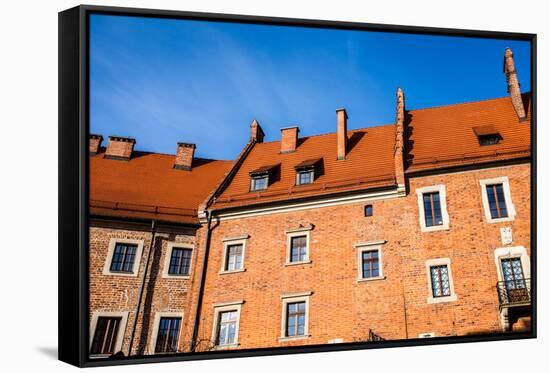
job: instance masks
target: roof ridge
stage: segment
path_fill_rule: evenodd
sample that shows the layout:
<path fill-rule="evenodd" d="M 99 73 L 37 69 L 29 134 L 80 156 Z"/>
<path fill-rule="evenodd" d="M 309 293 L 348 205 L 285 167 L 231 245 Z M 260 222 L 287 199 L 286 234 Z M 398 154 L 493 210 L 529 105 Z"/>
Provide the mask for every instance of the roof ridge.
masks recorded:
<path fill-rule="evenodd" d="M 434 106 L 416 109 L 409 109 L 405 111 L 419 111 L 443 108 L 470 104 L 491 101 L 493 101 L 500 100 L 511 97 L 509 95 L 505 95 L 505 96 L 496 97 L 478 100 L 472 101 L 467 101 L 456 103 L 441 105 Z M 530 91 L 526 92 L 522 93 L 524 94 L 530 94 Z"/>

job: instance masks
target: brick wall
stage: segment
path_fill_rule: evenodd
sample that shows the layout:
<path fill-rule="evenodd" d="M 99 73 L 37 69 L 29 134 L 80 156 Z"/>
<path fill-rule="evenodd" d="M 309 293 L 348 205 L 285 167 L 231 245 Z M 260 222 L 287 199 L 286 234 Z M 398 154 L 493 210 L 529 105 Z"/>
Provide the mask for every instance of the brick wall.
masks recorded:
<path fill-rule="evenodd" d="M 374 217 L 363 217 L 363 203 L 352 204 L 220 221 L 213 230 L 199 331 L 200 336 L 211 337 L 215 303 L 242 299 L 238 348 L 266 347 L 326 343 L 332 339 L 341 338 L 345 341 L 367 340 L 369 328 L 386 339 L 416 338 L 418 334 L 432 332 L 437 336 L 461 335 L 502 331 L 495 285 L 498 279 L 493 250 L 506 245 L 501 244 L 500 227 L 512 227 L 513 246 L 524 246 L 530 254 L 530 165 L 517 165 L 489 169 L 410 178 L 407 197 L 373 201 Z M 310 291 L 309 339 L 280 342 L 282 308 L 281 293 Z M 512 200 L 516 210 L 515 221 L 489 224 L 485 221 L 479 179 L 509 177 Z M 420 229 L 416 188 L 445 184 L 450 222 L 448 230 L 423 233 Z M 429 304 L 427 300 L 429 293 L 426 260 L 449 257 L 457 300 L 449 303 Z M 358 268 L 356 242 L 386 240 L 382 248 L 384 280 L 357 282 Z M 310 232 L 310 264 L 285 266 L 286 230 L 308 224 L 315 225 Z M 247 239 L 244 263 L 245 271 L 231 274 L 221 274 L 223 238 L 246 235 L 251 236 Z M 204 247 L 203 239 L 199 238 L 201 254 Z"/>
<path fill-rule="evenodd" d="M 143 276 L 148 250 L 151 240 L 151 233 L 146 231 L 107 228 L 91 226 L 90 231 L 90 306 L 89 311 L 90 319 L 95 312 L 102 311 L 129 311 L 122 351 L 127 355 L 131 330 L 137 303 L 138 294 Z M 193 280 L 195 263 L 197 259 L 196 250 L 193 252 L 190 279 L 176 277 L 164 278 L 162 274 L 168 249 L 168 242 L 195 244 L 195 236 L 187 233 L 159 233 L 156 237 L 155 249 L 151 255 L 150 274 L 146 280 L 144 293 L 133 345 L 133 354 L 142 354 L 147 353 L 152 336 L 155 312 L 171 311 L 184 313 L 183 325 L 190 313 L 187 307 L 189 288 Z M 117 239 L 124 239 L 143 240 L 144 246 L 141 257 L 139 272 L 136 277 L 128 277 L 102 274 L 107 259 L 109 243 L 112 238 Z M 185 339 L 183 330 L 180 338 Z"/>

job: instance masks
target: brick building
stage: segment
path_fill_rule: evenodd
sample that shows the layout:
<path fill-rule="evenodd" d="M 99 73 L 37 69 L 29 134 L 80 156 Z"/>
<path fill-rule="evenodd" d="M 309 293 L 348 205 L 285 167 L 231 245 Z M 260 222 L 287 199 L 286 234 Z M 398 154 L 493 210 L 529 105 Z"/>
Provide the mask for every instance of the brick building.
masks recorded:
<path fill-rule="evenodd" d="M 107 150 L 91 157 L 92 220 L 90 258 L 91 351 L 98 352 L 98 344 L 127 354 L 132 339 L 132 353 L 268 347 L 365 341 L 377 336 L 390 340 L 530 330 L 530 246 L 531 106 L 529 93 L 521 94 L 511 50 L 505 50 L 504 69 L 509 95 L 501 98 L 407 111 L 404 93 L 398 88 L 395 123 L 349 131 L 346 109 L 336 110 L 336 132 L 300 138 L 298 126 L 282 128 L 280 141 L 264 142 L 264 132 L 257 121 L 252 121 L 250 140 L 233 163 L 213 161 L 190 170 L 173 168 L 190 148 L 180 144 L 177 157 L 153 154 L 122 159 L 134 142 L 124 138 L 111 138 L 113 155 Z M 161 275 L 185 262 L 188 275 L 178 279 Z M 116 276 L 109 272 L 126 266 L 128 249 L 135 273 Z M 151 260 L 147 260 L 153 220 L 157 243 Z M 185 260 L 173 255 L 173 246 L 187 248 Z M 137 303 L 141 303 L 133 338 L 133 320 Z M 146 276 L 140 274 L 150 261 Z M 149 207 L 130 208 L 137 203 Z"/>

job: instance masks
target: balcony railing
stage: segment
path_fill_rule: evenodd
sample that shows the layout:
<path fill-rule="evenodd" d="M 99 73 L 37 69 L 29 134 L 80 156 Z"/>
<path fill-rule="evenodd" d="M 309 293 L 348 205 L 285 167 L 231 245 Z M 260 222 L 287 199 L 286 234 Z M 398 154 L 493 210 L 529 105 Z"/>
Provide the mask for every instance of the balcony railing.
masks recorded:
<path fill-rule="evenodd" d="M 501 281 L 497 282 L 497 291 L 499 299 L 500 306 L 508 306 L 530 304 L 531 302 L 531 284 L 530 279 L 520 279 L 516 280 Z"/>

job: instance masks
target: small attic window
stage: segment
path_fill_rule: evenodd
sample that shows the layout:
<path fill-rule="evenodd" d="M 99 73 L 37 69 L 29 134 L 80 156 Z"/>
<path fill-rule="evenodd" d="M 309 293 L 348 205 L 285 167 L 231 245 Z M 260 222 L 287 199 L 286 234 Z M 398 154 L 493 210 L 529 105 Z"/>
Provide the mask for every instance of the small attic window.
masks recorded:
<path fill-rule="evenodd" d="M 314 183 L 316 171 L 319 165 L 323 159 L 319 158 L 317 159 L 311 159 L 303 161 L 295 166 L 296 174 L 296 185 L 301 185 Z"/>
<path fill-rule="evenodd" d="M 473 130 L 478 139 L 480 146 L 485 146 L 498 144 L 502 139 L 501 135 L 495 127 L 491 125 L 481 126 L 473 127 Z"/>
<path fill-rule="evenodd" d="M 270 177 L 274 175 L 276 169 L 277 169 L 278 165 L 271 165 L 269 166 L 263 166 L 251 172 L 250 173 L 251 180 L 250 189 L 252 191 L 258 191 L 265 190 L 269 187 Z"/>

